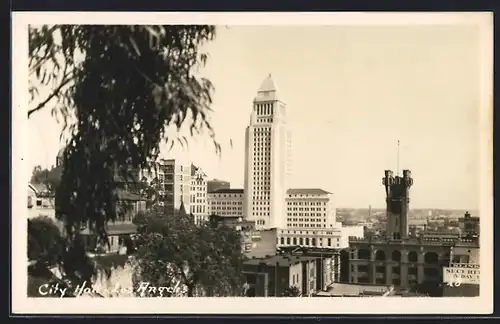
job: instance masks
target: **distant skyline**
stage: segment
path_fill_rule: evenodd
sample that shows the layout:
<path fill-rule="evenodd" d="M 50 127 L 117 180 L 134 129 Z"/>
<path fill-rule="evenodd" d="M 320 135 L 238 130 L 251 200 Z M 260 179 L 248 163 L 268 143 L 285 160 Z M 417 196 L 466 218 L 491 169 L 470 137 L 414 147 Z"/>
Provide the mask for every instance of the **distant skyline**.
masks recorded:
<path fill-rule="evenodd" d="M 249 122 L 253 99 L 261 82 L 271 73 L 279 90 L 278 97 L 287 104 L 288 123 L 292 131 L 293 171 L 290 187 L 320 188 L 333 192 L 336 207 L 383 208 L 385 204 L 384 190 L 381 181 L 385 169 L 397 169 L 397 141 L 400 141 L 400 169 L 410 169 L 415 181 L 411 191 L 410 208 L 479 209 L 479 145 L 480 65 L 479 30 L 473 25 L 415 25 L 397 26 L 243 26 L 218 27 L 216 40 L 205 47 L 211 56 L 201 74 L 212 81 L 215 87 L 212 122 L 223 149 L 220 160 L 206 138 L 193 139 L 188 152 L 177 146 L 165 156 L 191 158 L 209 177 L 231 182 L 232 187 L 243 188 L 244 148 L 245 128 Z M 46 167 L 55 164 L 61 127 L 53 120 L 48 107 L 29 119 L 30 139 L 29 166 L 41 165 Z"/>

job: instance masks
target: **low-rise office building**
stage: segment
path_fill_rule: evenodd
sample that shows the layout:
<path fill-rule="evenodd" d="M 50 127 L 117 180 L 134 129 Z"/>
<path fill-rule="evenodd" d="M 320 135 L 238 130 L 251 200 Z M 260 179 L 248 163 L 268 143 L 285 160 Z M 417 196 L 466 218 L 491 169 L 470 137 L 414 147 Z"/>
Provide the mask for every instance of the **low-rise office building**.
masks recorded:
<path fill-rule="evenodd" d="M 208 201 L 208 214 L 211 215 L 227 216 L 236 217 L 243 217 L 243 198 L 244 196 L 243 189 L 220 189 L 213 191 L 209 191 L 207 195 Z"/>
<path fill-rule="evenodd" d="M 336 220 L 336 210 L 333 203 L 333 194 L 322 189 L 312 188 L 307 188 L 301 189 L 293 188 L 287 190 L 286 195 L 287 215 L 286 228 L 305 228 L 309 229 L 330 228 L 338 227 L 339 225 Z"/>
<path fill-rule="evenodd" d="M 317 291 L 317 279 L 316 258 L 314 257 L 283 255 L 276 255 L 261 259 L 256 258 L 249 260 L 244 263 L 243 272 L 246 278 L 247 289 L 246 295 L 250 297 L 279 297 L 283 296 L 286 290 L 292 287 L 296 287 L 300 292 L 301 296 L 311 296 Z"/>

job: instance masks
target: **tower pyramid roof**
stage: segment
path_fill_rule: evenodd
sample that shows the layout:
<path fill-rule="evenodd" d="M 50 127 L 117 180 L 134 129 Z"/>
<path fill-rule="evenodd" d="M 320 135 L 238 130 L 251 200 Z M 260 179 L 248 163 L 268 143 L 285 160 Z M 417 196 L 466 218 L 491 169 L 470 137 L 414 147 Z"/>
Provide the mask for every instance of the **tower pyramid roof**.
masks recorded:
<path fill-rule="evenodd" d="M 271 74 L 269 74 L 263 81 L 257 92 L 257 96 L 254 101 L 269 101 L 278 100 L 277 95 L 278 89 Z"/>

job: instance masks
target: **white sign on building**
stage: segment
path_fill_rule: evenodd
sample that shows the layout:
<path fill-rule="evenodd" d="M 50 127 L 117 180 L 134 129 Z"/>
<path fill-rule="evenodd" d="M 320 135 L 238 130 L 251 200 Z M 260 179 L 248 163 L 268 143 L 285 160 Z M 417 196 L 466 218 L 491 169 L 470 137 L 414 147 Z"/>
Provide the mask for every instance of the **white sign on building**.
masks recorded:
<path fill-rule="evenodd" d="M 457 287 L 463 284 L 470 284 L 479 285 L 480 281 L 480 268 L 478 264 L 453 263 L 455 264 L 450 264 L 450 267 L 443 267 L 443 282 L 451 286 Z"/>

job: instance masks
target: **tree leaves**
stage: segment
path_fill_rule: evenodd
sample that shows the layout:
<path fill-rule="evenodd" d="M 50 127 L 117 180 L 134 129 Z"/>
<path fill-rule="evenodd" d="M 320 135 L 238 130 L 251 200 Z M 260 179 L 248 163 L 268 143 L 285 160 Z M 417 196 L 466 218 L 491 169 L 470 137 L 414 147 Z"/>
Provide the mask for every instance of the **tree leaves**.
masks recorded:
<path fill-rule="evenodd" d="M 51 194 L 54 194 L 59 186 L 61 179 L 61 173 L 62 171 L 60 167 L 53 167 L 50 169 L 42 169 L 41 166 L 35 166 L 32 172 L 32 176 L 30 182 L 36 184 L 44 184 L 47 188 Z"/>
<path fill-rule="evenodd" d="M 291 286 L 286 288 L 285 288 L 283 293 L 283 297 L 300 297 L 301 295 L 301 293 L 297 286 Z"/>
<path fill-rule="evenodd" d="M 191 134 L 195 135 L 205 128 L 214 141 L 216 151 L 220 153 L 220 145 L 215 141 L 213 130 L 207 118 L 210 111 L 211 95 L 214 89 L 210 81 L 195 76 L 194 72 L 206 62 L 206 56 L 199 52 L 200 45 L 213 39 L 216 29 L 212 26 L 190 25 L 135 26 L 117 25 L 56 25 L 52 26 L 29 26 L 30 105 L 28 116 L 52 104 L 55 118 L 62 117 L 63 132 L 69 132 L 62 160 L 63 166 L 60 183 L 56 190 L 56 217 L 65 222 L 65 229 L 71 242 L 70 248 L 74 263 L 67 270 L 74 279 L 88 277 L 92 271 L 87 265 L 79 234 L 81 224 L 86 224 L 101 239 L 107 239 L 106 224 L 116 219 L 119 215 L 116 175 L 128 178 L 129 170 L 148 169 L 150 161 L 157 160 L 162 140 L 169 142 L 172 138 L 166 138 L 167 130 L 172 126 L 179 130 L 185 123 L 190 123 Z M 48 87 L 53 90 L 45 97 L 39 99 L 40 87 Z M 178 242 L 189 243 L 181 234 Z"/>
<path fill-rule="evenodd" d="M 209 227 L 208 224 L 194 225 L 193 216 L 180 212 L 172 215 L 166 214 L 164 210 L 157 209 L 146 217 L 145 224 L 137 240 L 138 247 L 137 258 L 140 280 L 149 282 L 153 285 L 171 284 L 179 281 L 188 288 L 188 296 L 237 296 L 241 295 L 243 254 L 241 247 L 241 239 L 239 233 L 232 229 L 224 227 L 216 228 Z"/>
<path fill-rule="evenodd" d="M 49 96 L 30 111 L 29 115 L 45 106 L 50 101 L 55 99 L 58 104 L 56 111 L 65 118 L 65 128 L 69 129 L 67 116 L 73 115 L 77 118 L 64 153 L 64 167 L 60 189 L 57 194 L 57 217 L 66 221 L 68 233 L 72 233 L 76 225 L 87 220 L 100 236 L 106 237 L 104 223 L 116 218 L 113 174 L 115 169 L 122 173 L 129 169 L 146 168 L 148 160 L 154 160 L 159 153 L 160 143 L 165 137 L 167 128 L 173 125 L 178 129 L 187 121 L 187 116 L 192 116 L 192 130 L 193 134 L 206 127 L 213 138 L 213 131 L 206 117 L 210 110 L 212 86 L 209 81 L 195 77 L 191 72 L 206 61 L 197 50 L 202 43 L 212 40 L 216 29 L 212 26 L 167 25 L 163 26 L 57 25 L 53 26 L 30 27 L 30 71 L 33 77 L 43 85 L 51 85 L 57 78 L 59 82 Z M 31 86 L 32 97 L 37 91 L 37 86 Z M 216 144 L 216 151 L 221 148 Z"/>

